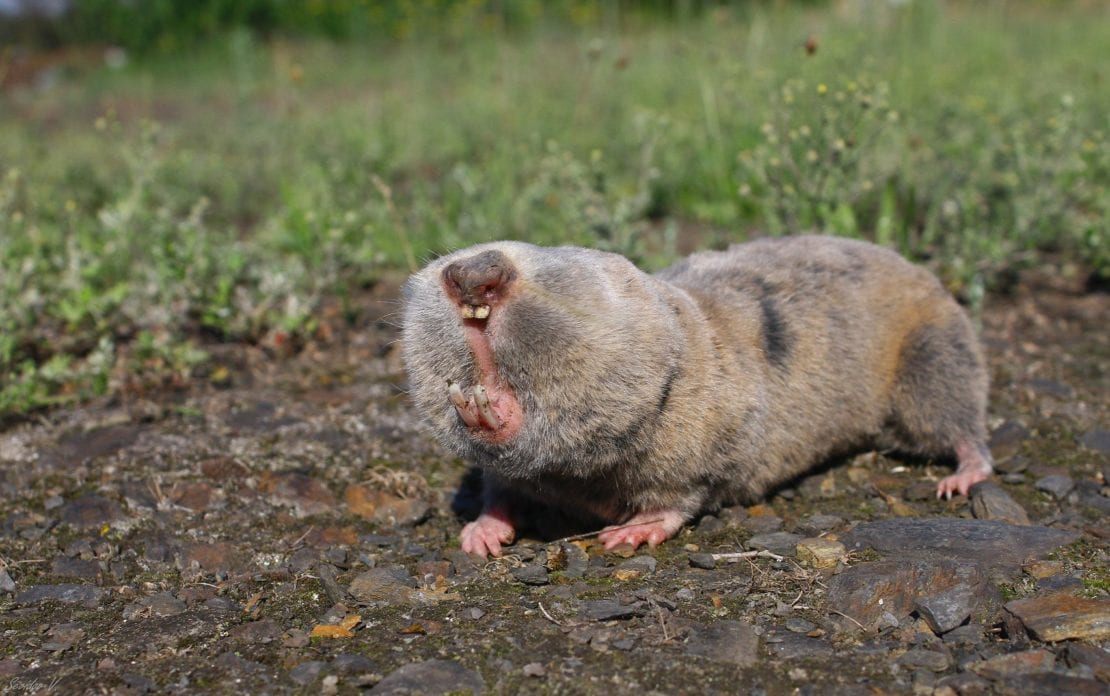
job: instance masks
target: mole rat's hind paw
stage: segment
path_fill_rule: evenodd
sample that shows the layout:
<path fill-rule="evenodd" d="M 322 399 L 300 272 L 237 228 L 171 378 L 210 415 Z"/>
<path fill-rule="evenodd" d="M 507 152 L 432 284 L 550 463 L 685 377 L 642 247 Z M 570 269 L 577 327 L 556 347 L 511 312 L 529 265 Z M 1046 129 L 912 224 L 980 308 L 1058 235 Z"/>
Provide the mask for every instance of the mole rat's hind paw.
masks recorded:
<path fill-rule="evenodd" d="M 491 555 L 496 557 L 501 555 L 502 545 L 510 544 L 515 539 L 515 530 L 511 523 L 501 515 L 495 514 L 482 513 L 477 520 L 467 524 L 461 532 L 461 547 L 464 552 L 486 557 Z"/>
<path fill-rule="evenodd" d="M 680 529 L 686 518 L 682 514 L 673 510 L 637 514 L 623 525 L 607 527 L 597 536 L 608 551 L 626 542 L 635 548 L 646 542 L 651 548 L 656 546 L 672 536 Z"/>
<path fill-rule="evenodd" d="M 964 442 L 957 446 L 956 450 L 958 461 L 958 467 L 955 473 L 946 477 L 939 482 L 937 490 L 937 497 L 951 499 L 954 492 L 967 496 L 972 485 L 987 479 L 993 471 L 990 454 L 984 443 Z"/>

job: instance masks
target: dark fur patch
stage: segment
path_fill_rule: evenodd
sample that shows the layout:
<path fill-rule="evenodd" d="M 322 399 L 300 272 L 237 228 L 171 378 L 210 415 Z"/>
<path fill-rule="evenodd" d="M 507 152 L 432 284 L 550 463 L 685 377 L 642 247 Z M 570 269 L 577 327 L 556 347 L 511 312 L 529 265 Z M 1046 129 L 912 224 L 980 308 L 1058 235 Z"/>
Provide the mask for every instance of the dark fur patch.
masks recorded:
<path fill-rule="evenodd" d="M 669 370 L 660 390 L 660 395 L 653 412 L 645 413 L 628 428 L 612 438 L 613 446 L 618 449 L 626 450 L 634 447 L 641 432 L 658 421 L 664 415 L 673 385 L 678 376 L 679 370 L 677 364 Z"/>
<path fill-rule="evenodd" d="M 677 365 L 671 368 L 664 382 L 659 399 L 656 406 L 656 411 L 657 417 L 662 417 L 665 411 L 673 385 L 678 376 L 679 371 Z"/>
<path fill-rule="evenodd" d="M 763 343 L 768 362 L 778 367 L 783 367 L 790 355 L 792 341 L 785 321 L 771 289 L 766 284 L 760 283 L 761 294 L 759 301 L 762 317 L 762 323 Z"/>

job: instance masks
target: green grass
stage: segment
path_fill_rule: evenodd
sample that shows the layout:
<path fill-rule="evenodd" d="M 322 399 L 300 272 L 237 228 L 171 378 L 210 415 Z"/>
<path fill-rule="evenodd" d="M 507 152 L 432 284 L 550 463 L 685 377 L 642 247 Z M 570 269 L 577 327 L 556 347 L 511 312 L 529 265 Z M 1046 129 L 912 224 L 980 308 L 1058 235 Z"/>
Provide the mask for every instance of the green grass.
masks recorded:
<path fill-rule="evenodd" d="M 1110 270 L 1110 145 L 1108 141 L 1110 12 L 1096 4 L 932 3 L 870 6 L 857 17 L 834 9 L 716 10 L 686 21 L 641 23 L 632 29 L 559 25 L 509 35 L 493 29 L 450 35 L 412 31 L 406 40 L 370 45 L 274 42 L 266 45 L 239 31 L 192 53 L 147 58 L 120 70 L 94 69 L 43 93 L 17 88 L 0 97 L 0 416 L 150 382 L 185 381 L 204 360 L 204 340 L 262 341 L 314 334 L 322 300 L 352 297 L 387 268 L 404 268 L 449 249 L 496 238 L 592 245 L 624 253 L 653 269 L 690 247 L 720 246 L 759 231 L 776 234 L 815 229 L 876 240 L 932 265 L 953 288 L 975 303 L 997 276 L 1050 254 L 1105 274 Z M 808 35 L 817 38 L 812 56 L 803 47 Z"/>

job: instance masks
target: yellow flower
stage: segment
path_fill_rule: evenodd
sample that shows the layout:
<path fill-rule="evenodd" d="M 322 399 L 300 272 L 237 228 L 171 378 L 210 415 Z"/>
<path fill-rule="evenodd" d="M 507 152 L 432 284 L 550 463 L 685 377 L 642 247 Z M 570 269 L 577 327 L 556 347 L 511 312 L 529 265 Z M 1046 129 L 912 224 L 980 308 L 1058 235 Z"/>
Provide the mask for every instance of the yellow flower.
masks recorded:
<path fill-rule="evenodd" d="M 77 205 L 75 201 L 70 199 L 65 202 L 64 206 L 66 211 L 70 213 L 75 212 Z"/>
<path fill-rule="evenodd" d="M 827 85 L 823 83 L 819 83 L 817 87 L 817 93 L 823 95 L 827 93 L 828 89 Z"/>

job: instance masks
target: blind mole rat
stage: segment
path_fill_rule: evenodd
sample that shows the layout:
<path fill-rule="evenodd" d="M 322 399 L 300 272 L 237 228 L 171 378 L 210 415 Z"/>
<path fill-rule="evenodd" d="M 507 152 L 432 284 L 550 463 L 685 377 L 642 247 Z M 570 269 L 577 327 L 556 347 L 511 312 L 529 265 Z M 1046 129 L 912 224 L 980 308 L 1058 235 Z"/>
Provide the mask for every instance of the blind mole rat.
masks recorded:
<path fill-rule="evenodd" d="M 415 405 L 442 444 L 484 470 L 484 511 L 461 532 L 464 551 L 495 556 L 514 538 L 514 517 L 532 499 L 613 524 L 599 535 L 606 547 L 660 543 L 700 512 L 727 502 L 749 503 L 835 453 L 862 446 L 889 447 L 924 456 L 957 458 L 958 470 L 938 483 L 938 495 L 964 494 L 993 470 L 984 427 L 988 378 L 972 326 L 962 310 L 933 275 L 891 251 L 865 242 L 818 235 L 756 240 L 721 252 L 700 252 L 652 276 L 618 255 L 580 248 L 543 248 L 519 242 L 486 243 L 441 257 L 410 278 L 404 287 L 403 356 Z"/>

